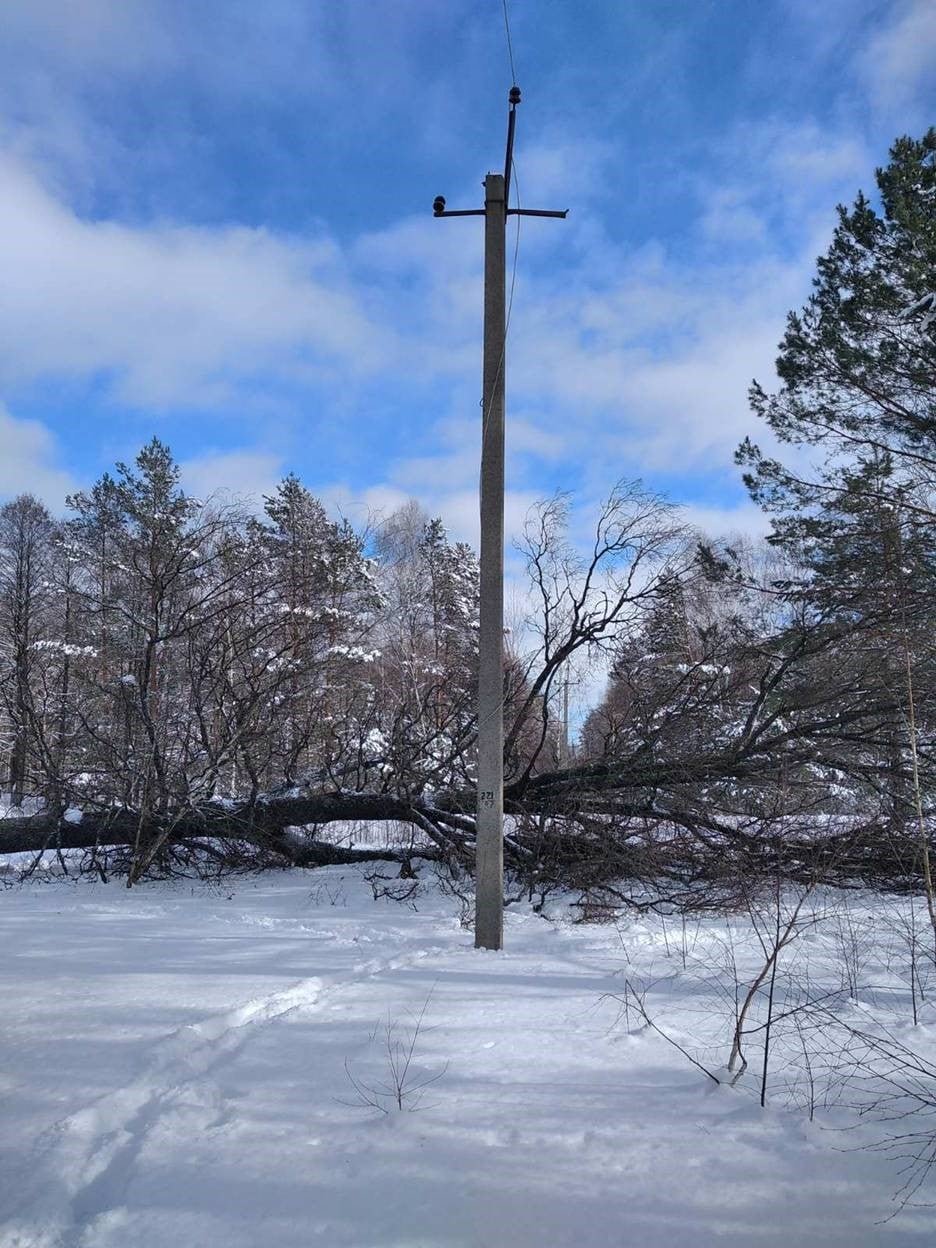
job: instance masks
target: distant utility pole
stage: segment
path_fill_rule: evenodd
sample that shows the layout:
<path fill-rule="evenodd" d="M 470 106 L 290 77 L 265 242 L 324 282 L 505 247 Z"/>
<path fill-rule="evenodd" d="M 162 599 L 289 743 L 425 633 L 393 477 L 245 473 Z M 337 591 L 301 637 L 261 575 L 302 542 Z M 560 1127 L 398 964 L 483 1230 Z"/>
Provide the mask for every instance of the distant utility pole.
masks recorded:
<path fill-rule="evenodd" d="M 570 756 L 569 721 L 569 678 L 567 670 L 564 674 L 562 689 L 562 718 L 559 757 L 559 767 L 563 768 L 568 765 Z"/>
<path fill-rule="evenodd" d="M 481 521 L 478 716 L 478 784 L 476 834 L 476 908 L 475 947 L 500 950 L 503 943 L 503 593 L 505 380 L 506 320 L 506 217 L 514 215 L 564 218 L 568 212 L 509 208 L 516 110 L 522 96 L 516 84 L 510 89 L 506 153 L 504 174 L 488 173 L 485 179 L 485 205 L 483 209 L 447 211 L 444 197 L 436 197 L 433 207 L 435 217 L 484 215 L 485 219 L 485 243 L 482 444 L 480 483 L 480 517 Z"/>

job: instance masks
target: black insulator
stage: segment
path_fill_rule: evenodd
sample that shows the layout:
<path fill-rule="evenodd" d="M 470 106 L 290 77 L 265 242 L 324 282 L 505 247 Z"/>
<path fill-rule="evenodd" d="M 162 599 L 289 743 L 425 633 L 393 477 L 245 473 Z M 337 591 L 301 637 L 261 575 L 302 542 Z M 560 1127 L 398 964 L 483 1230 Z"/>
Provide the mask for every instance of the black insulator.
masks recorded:
<path fill-rule="evenodd" d="M 520 88 L 514 85 L 510 90 L 508 99 L 511 106 L 521 103 L 521 95 Z"/>
<path fill-rule="evenodd" d="M 442 196 L 437 196 L 433 203 L 433 211 L 436 216 L 440 215 L 445 211 L 446 199 Z"/>

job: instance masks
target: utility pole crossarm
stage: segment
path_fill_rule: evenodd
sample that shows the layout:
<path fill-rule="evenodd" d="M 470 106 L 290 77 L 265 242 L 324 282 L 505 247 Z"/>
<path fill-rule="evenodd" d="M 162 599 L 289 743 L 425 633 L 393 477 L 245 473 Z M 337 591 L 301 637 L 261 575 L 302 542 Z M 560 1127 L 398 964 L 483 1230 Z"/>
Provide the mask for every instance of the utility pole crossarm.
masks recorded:
<path fill-rule="evenodd" d="M 445 198 L 440 196 L 434 201 L 433 214 L 436 217 L 456 217 L 485 215 L 485 209 L 463 210 L 445 210 Z"/>
<path fill-rule="evenodd" d="M 569 210 L 546 210 L 524 209 L 520 208 L 512 209 L 508 208 L 506 211 L 506 216 L 522 216 L 555 218 L 564 219 L 568 216 Z M 461 213 L 441 214 L 444 215 L 474 215 L 470 213 Z"/>
<path fill-rule="evenodd" d="M 481 523 L 478 712 L 478 782 L 476 832 L 476 904 L 475 947 L 500 950 L 503 943 L 503 641 L 504 469 L 506 314 L 506 220 L 508 215 L 565 218 L 568 212 L 508 208 L 517 106 L 521 97 L 518 86 L 511 87 L 504 175 L 489 173 L 485 180 L 485 208 L 469 210 L 447 210 L 444 196 L 435 198 L 432 211 L 435 217 L 484 215 L 485 227 L 482 434 L 480 486 L 480 515 Z"/>

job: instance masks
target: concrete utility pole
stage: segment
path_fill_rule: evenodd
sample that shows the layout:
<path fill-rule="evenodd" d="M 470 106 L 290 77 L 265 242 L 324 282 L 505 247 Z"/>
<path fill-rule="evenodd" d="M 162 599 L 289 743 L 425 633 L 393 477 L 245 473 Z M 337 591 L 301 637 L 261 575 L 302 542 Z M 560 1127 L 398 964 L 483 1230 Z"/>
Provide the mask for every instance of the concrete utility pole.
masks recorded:
<path fill-rule="evenodd" d="M 489 172 L 485 181 L 485 258 L 482 437 L 480 481 L 480 596 L 478 714 L 478 792 L 477 797 L 475 946 L 498 951 L 503 944 L 503 593 L 505 393 L 505 315 L 506 177 Z"/>
<path fill-rule="evenodd" d="M 509 215 L 518 215 L 565 218 L 567 212 L 509 208 L 516 106 L 520 101 L 520 89 L 514 85 L 510 90 L 505 174 L 489 173 L 485 180 L 485 205 L 484 209 L 446 211 L 444 197 L 437 197 L 432 208 L 436 217 L 484 215 L 485 223 L 484 332 L 483 354 L 482 448 L 480 482 L 480 516 L 481 520 L 478 718 L 478 784 L 476 834 L 476 908 L 475 947 L 498 950 L 503 945 L 503 557 L 504 535 L 504 453 L 506 334 L 506 220 Z"/>

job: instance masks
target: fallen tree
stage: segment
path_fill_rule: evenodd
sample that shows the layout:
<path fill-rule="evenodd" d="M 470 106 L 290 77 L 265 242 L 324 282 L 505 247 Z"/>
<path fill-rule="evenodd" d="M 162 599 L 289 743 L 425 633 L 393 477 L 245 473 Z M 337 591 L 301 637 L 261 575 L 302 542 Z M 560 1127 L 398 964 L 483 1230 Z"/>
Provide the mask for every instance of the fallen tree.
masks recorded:
<path fill-rule="evenodd" d="M 506 787 L 504 855 L 508 871 L 531 895 L 561 886 L 628 900 L 618 886 L 650 888 L 659 896 L 726 899 L 744 878 L 788 878 L 915 887 L 919 879 L 918 846 L 911 835 L 898 839 L 884 817 L 828 816 L 814 797 L 799 799 L 778 792 L 765 757 L 760 768 L 752 754 L 744 764 L 724 753 L 696 759 L 691 769 L 652 761 L 590 764 L 527 777 Z M 408 876 L 416 859 L 443 864 L 463 876 L 473 871 L 475 829 L 472 792 L 452 792 L 429 800 L 385 793 L 289 793 L 240 802 L 212 802 L 164 813 L 91 808 L 0 820 L 0 854 L 124 850 L 128 885 L 152 872 L 167 873 L 166 856 L 179 846 L 211 863 L 245 862 L 247 850 L 263 856 L 265 863 L 307 868 L 383 861 L 397 864 Z M 353 828 L 360 825 L 396 825 L 409 831 L 379 845 L 354 845 Z M 742 777 L 748 784 L 741 802 L 731 803 L 715 790 L 728 776 L 734 788 Z M 343 825 L 341 840 L 323 835 L 333 825 Z M 752 781 L 760 781 L 760 800 L 755 800 Z"/>
<path fill-rule="evenodd" d="M 530 663 L 506 670 L 505 865 L 530 893 L 560 886 L 589 890 L 623 880 L 685 888 L 729 887 L 741 872 L 871 881 L 915 877 L 920 844 L 902 831 L 915 816 L 902 690 L 879 680 L 881 646 L 891 622 L 885 611 L 850 620 L 780 589 L 750 584 L 726 557 L 696 589 L 730 598 L 690 630 L 687 571 L 670 549 L 674 535 L 657 502 L 617 494 L 601 518 L 594 554 L 582 563 L 561 537 L 563 514 L 558 502 L 546 507 L 528 534 L 528 559 L 543 602 Z M 229 683 L 184 715 L 160 688 L 158 673 L 127 675 L 119 681 L 120 717 L 61 702 L 26 707 L 34 754 L 32 797 L 41 813 L 0 820 L 0 854 L 62 850 L 108 851 L 129 883 L 197 861 L 313 866 L 386 860 L 409 872 L 413 858 L 437 861 L 464 875 L 474 868 L 474 732 L 465 698 L 456 698 L 461 716 L 427 715 L 422 699 L 381 721 L 373 699 L 339 704 L 352 678 L 327 685 L 336 714 L 320 715 L 323 739 L 302 746 L 311 766 L 299 772 L 294 746 L 285 767 L 270 725 L 292 741 L 281 705 L 291 705 L 285 651 L 245 649 L 252 666 L 246 676 L 227 651 L 224 664 L 194 648 L 174 690 L 218 672 Z M 549 709 L 560 673 L 577 650 L 614 643 L 610 694 L 584 725 L 582 760 L 574 766 L 550 767 L 555 724 Z M 914 756 L 923 807 L 935 788 L 932 734 L 921 732 Z M 382 846 L 349 844 L 348 828 L 356 824 L 402 825 Z M 278 701 L 255 701 L 254 677 L 275 679 Z M 916 699 L 917 722 L 929 723 L 935 713 L 928 684 Z M 68 733 L 93 746 L 69 755 Z M 655 573 L 635 576 L 644 559 Z"/>
<path fill-rule="evenodd" d="M 116 847 L 131 848 L 141 865 L 131 876 L 138 880 L 163 847 L 195 841 L 241 842 L 280 856 L 287 863 L 302 867 L 381 860 L 404 862 L 413 853 L 392 847 L 370 849 L 347 847 L 317 838 L 314 832 L 302 834 L 303 829 L 316 829 L 338 822 L 408 822 L 431 834 L 429 844 L 420 848 L 420 856 L 430 859 L 441 856 L 443 838 L 434 825 L 442 813 L 389 795 L 336 793 L 302 797 L 274 798 L 242 803 L 209 803 L 162 815 L 128 810 L 106 810 L 68 811 L 56 818 L 46 813 L 0 820 L 0 854 L 43 852 L 48 849 L 77 850 Z"/>

